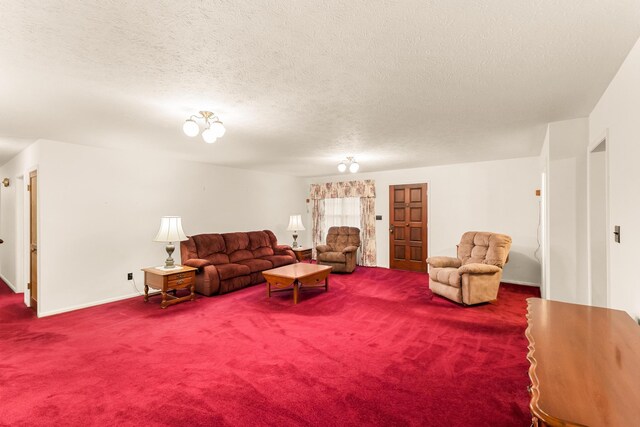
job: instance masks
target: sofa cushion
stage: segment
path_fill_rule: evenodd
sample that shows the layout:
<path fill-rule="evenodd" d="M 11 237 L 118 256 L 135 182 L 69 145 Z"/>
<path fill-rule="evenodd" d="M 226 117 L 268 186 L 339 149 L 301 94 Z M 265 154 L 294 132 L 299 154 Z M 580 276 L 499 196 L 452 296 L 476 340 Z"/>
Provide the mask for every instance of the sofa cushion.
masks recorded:
<path fill-rule="evenodd" d="M 237 264 L 245 265 L 250 268 L 251 273 L 259 272 L 273 268 L 273 264 L 269 260 L 263 259 L 250 259 L 246 260 L 242 260 L 237 262 Z"/>
<path fill-rule="evenodd" d="M 250 249 L 250 245 L 248 233 L 242 232 L 234 232 L 232 233 L 226 233 L 222 234 L 225 244 L 228 255 L 238 250 L 246 250 Z"/>
<path fill-rule="evenodd" d="M 248 266 L 234 263 L 230 263 L 216 266 L 221 280 L 225 280 L 244 275 L 248 275 L 252 272 Z"/>
<path fill-rule="evenodd" d="M 339 226 L 341 227 L 330 227 L 326 239 L 326 244 L 330 246 L 335 251 L 341 252 L 346 246 L 353 246 L 360 247 L 360 229 L 353 227 Z"/>
<path fill-rule="evenodd" d="M 462 261 L 463 265 L 471 263 L 479 263 L 493 265 L 502 268 L 506 262 L 512 241 L 511 237 L 503 234 L 484 232 L 465 232 L 462 237 L 458 249 L 458 256 Z"/>
<path fill-rule="evenodd" d="M 271 242 L 269 237 L 266 232 L 262 231 L 253 231 L 247 233 L 249 240 L 249 250 L 253 250 L 264 247 L 272 247 Z"/>
<path fill-rule="evenodd" d="M 245 260 L 254 258 L 253 254 L 250 250 L 250 242 L 248 233 L 240 232 L 233 233 L 226 233 L 222 234 L 226 245 L 227 253 L 229 257 L 229 261 L 233 263 L 241 260 Z"/>
<path fill-rule="evenodd" d="M 345 263 L 346 261 L 346 256 L 344 253 L 340 252 L 325 252 L 323 253 L 318 253 L 317 258 L 319 261 Z"/>
<path fill-rule="evenodd" d="M 274 251 L 273 248 L 269 247 L 262 247 L 254 250 L 252 250 L 253 257 L 255 258 L 259 258 L 274 255 Z"/>
<path fill-rule="evenodd" d="M 237 262 L 239 261 L 253 259 L 254 257 L 252 252 L 248 250 L 239 250 L 229 254 L 229 258 L 230 262 Z"/>
<path fill-rule="evenodd" d="M 275 255 L 271 256 L 267 256 L 259 258 L 265 260 L 267 260 L 271 262 L 273 266 L 273 268 L 276 268 L 285 265 L 291 264 L 295 262 L 295 259 L 290 256 L 284 255 Z"/>
<path fill-rule="evenodd" d="M 216 265 L 221 264 L 225 264 L 229 262 L 229 258 L 225 251 L 226 251 L 225 242 L 221 234 L 202 234 L 191 237 L 195 243 L 199 259 L 205 259 Z"/>
<path fill-rule="evenodd" d="M 257 258 L 274 255 L 274 253 L 270 238 L 270 237 L 266 232 L 262 231 L 255 231 L 253 232 L 248 232 L 247 234 L 249 238 L 250 243 L 249 248 L 251 250 L 253 258 Z"/>
<path fill-rule="evenodd" d="M 429 275 L 430 279 L 434 280 L 440 283 L 459 288 L 461 287 L 460 275 L 457 268 L 435 268 L 431 267 L 429 271 Z"/>

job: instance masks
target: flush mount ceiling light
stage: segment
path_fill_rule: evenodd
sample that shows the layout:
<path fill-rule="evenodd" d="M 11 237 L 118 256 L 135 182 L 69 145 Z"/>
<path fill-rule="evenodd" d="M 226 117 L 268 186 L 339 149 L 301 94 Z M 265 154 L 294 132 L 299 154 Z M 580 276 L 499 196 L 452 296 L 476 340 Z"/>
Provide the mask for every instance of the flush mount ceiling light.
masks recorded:
<path fill-rule="evenodd" d="M 346 160 L 341 161 L 338 165 L 338 169 L 340 173 L 347 171 L 347 167 L 351 173 L 355 173 L 358 172 L 359 168 L 359 164 L 355 159 L 354 157 L 347 157 Z"/>
<path fill-rule="evenodd" d="M 214 113 L 207 111 L 200 111 L 198 115 L 193 115 L 188 119 L 187 119 L 183 125 L 183 130 L 186 135 L 190 137 L 196 137 L 200 132 L 200 127 L 197 121 L 200 120 L 204 121 L 204 129 L 202 132 L 202 138 L 207 143 L 214 143 L 217 139 L 225 134 L 225 129 L 222 122 L 219 119 Z"/>

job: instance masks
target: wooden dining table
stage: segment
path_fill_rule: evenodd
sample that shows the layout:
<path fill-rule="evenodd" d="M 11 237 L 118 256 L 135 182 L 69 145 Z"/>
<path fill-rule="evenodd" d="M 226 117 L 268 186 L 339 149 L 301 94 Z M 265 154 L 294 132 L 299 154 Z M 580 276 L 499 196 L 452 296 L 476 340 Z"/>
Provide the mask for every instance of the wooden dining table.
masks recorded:
<path fill-rule="evenodd" d="M 540 299 L 531 297 L 528 301 L 528 328 L 525 333 L 529 341 L 530 408 L 533 425 L 548 426 L 640 426 L 640 326 L 624 311 Z"/>

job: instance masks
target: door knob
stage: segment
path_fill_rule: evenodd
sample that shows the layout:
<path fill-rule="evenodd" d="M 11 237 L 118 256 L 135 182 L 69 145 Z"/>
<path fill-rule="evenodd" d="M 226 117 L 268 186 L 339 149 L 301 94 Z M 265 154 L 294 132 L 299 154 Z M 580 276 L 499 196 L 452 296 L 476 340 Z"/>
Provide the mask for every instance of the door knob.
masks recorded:
<path fill-rule="evenodd" d="M 391 233 L 395 232 L 394 231 L 394 227 L 395 229 L 394 225 L 391 225 L 389 231 Z"/>

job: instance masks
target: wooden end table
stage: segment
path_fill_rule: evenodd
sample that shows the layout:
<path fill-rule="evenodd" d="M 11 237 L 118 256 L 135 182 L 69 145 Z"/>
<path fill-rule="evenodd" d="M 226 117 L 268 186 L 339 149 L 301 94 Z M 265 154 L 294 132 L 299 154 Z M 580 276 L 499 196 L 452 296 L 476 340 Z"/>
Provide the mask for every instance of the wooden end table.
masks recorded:
<path fill-rule="evenodd" d="M 276 292 L 293 290 L 294 304 L 298 303 L 298 296 L 300 289 L 315 288 L 323 288 L 328 292 L 329 277 L 332 267 L 328 266 L 314 264 L 300 263 L 296 263 L 261 272 L 267 282 L 267 294 L 270 299 L 272 292 Z"/>
<path fill-rule="evenodd" d="M 300 248 L 292 248 L 293 251 L 296 257 L 297 261 L 301 262 L 307 260 L 311 260 L 312 258 L 312 249 L 310 248 L 302 248 L 298 247 Z"/>
<path fill-rule="evenodd" d="M 162 295 L 161 308 L 165 308 L 171 305 L 190 300 L 195 300 L 195 276 L 196 268 L 185 266 L 167 270 L 155 267 L 143 268 L 145 274 L 144 283 L 145 296 L 143 301 L 147 302 L 150 296 Z M 175 297 L 175 290 L 190 288 L 190 294 L 182 297 Z M 160 292 L 149 294 L 149 287 L 160 290 Z M 174 295 L 168 294 L 172 290 Z"/>

